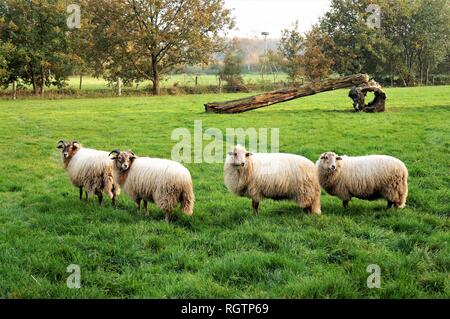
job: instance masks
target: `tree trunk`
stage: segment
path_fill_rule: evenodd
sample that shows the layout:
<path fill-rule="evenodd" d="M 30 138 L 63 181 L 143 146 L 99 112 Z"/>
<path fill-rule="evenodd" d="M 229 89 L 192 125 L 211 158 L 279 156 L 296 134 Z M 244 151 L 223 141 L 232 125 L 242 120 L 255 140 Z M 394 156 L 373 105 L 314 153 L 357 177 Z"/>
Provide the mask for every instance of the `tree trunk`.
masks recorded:
<path fill-rule="evenodd" d="M 31 63 L 29 64 L 31 75 L 32 81 L 33 93 L 36 95 L 38 95 L 38 91 L 36 77 L 33 64 Z"/>
<path fill-rule="evenodd" d="M 43 96 L 44 96 L 45 86 L 45 69 L 41 64 L 41 76 L 40 91 L 40 95 Z"/>
<path fill-rule="evenodd" d="M 153 95 L 159 95 L 160 93 L 160 77 L 157 63 L 156 58 L 153 58 L 152 56 L 152 73 L 153 77 L 152 81 L 153 85 L 152 90 Z"/>
<path fill-rule="evenodd" d="M 152 93 L 154 95 L 159 95 L 160 93 L 160 86 L 159 79 L 155 79 L 153 80 Z"/>
<path fill-rule="evenodd" d="M 385 105 L 386 95 L 379 84 L 373 80 L 372 80 L 367 83 L 364 83 L 357 86 L 351 88 L 348 96 L 353 100 L 353 106 L 355 111 L 357 112 L 361 111 L 366 112 L 385 112 Z M 368 92 L 373 92 L 375 96 L 372 102 L 366 103 L 365 99 Z"/>
<path fill-rule="evenodd" d="M 83 74 L 80 74 L 79 79 L 79 90 L 81 91 L 82 88 Z"/>
<path fill-rule="evenodd" d="M 420 64 L 420 85 L 424 84 L 423 83 L 423 64 Z"/>
<path fill-rule="evenodd" d="M 12 97 L 14 101 L 17 97 L 17 82 L 15 79 L 13 82 L 13 97 Z"/>
<path fill-rule="evenodd" d="M 282 102 L 306 96 L 313 95 L 317 93 L 356 86 L 364 83 L 368 83 L 369 78 L 367 74 L 358 74 L 350 76 L 333 79 L 329 79 L 322 81 L 310 83 L 297 88 L 283 89 L 231 101 L 206 103 L 205 105 L 205 111 L 219 113 L 240 113 Z"/>

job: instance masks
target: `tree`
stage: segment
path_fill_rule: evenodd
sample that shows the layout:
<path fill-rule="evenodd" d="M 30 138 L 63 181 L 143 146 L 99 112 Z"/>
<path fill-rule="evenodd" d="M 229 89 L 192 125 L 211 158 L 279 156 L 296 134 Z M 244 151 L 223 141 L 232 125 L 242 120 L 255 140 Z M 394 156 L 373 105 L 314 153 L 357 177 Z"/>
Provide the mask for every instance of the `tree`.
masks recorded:
<path fill-rule="evenodd" d="M 237 39 L 233 39 L 228 45 L 226 49 L 223 64 L 219 72 L 220 79 L 226 82 L 229 87 L 238 87 L 243 85 L 243 79 L 241 75 L 241 70 L 243 66 L 244 57 L 244 53 L 239 46 L 239 42 Z"/>
<path fill-rule="evenodd" d="M 80 19 L 80 28 L 75 28 L 70 31 L 70 58 L 73 64 L 71 73 L 79 75 L 79 89 L 82 89 L 83 76 L 87 74 L 99 77 L 102 75 L 103 69 L 98 53 L 95 48 L 92 31 L 92 27 L 89 23 L 90 21 L 87 14 L 82 11 Z"/>
<path fill-rule="evenodd" d="M 309 80 L 315 81 L 320 80 L 328 76 L 331 72 L 331 67 L 334 63 L 332 58 L 331 58 L 325 54 L 325 46 L 329 44 L 329 37 L 321 32 L 320 27 L 314 26 L 310 31 L 305 34 L 304 46 L 304 50 L 302 62 L 304 69 L 305 74 Z"/>
<path fill-rule="evenodd" d="M 386 47 L 386 41 L 380 29 L 372 27 L 366 23 L 371 13 L 366 11 L 373 2 L 378 3 L 377 1 L 367 0 L 331 0 L 330 9 L 320 20 L 320 26 L 322 33 L 328 35 L 330 41 L 325 47 L 328 57 L 333 59 L 334 63 L 333 69 L 338 73 L 345 75 L 360 73 L 368 73 L 373 75 L 378 73 L 380 64 L 384 63 L 384 54 Z"/>
<path fill-rule="evenodd" d="M 325 53 L 331 42 L 328 36 L 322 32 L 318 26 L 314 26 L 310 31 L 303 35 L 298 31 L 298 21 L 296 21 L 291 29 L 286 29 L 282 31 L 282 38 L 279 47 L 279 53 L 284 59 L 284 68 L 288 74 L 291 82 L 296 83 L 298 78 L 304 75 L 310 80 L 315 81 L 322 79 L 330 74 L 331 70 L 331 66 L 333 63 L 333 59 Z"/>
<path fill-rule="evenodd" d="M 0 85 L 8 86 L 9 82 L 10 72 L 8 68 L 8 56 L 10 56 L 13 52 L 13 46 L 9 43 L 4 43 L 0 42 Z"/>
<path fill-rule="evenodd" d="M 404 85 L 412 85 L 417 83 L 417 78 L 421 82 L 424 75 L 437 66 L 445 57 L 449 49 L 450 19 L 450 13 L 448 9 L 448 0 L 396 0 L 394 6 L 391 0 L 332 0 L 329 10 L 320 21 L 320 27 L 323 33 L 330 36 L 330 43 L 325 47 L 325 51 L 334 61 L 333 70 L 341 74 L 350 74 L 360 72 L 368 73 L 374 76 L 389 76 L 392 80 L 395 76 L 401 79 Z M 372 13 L 368 11 L 369 5 L 377 5 L 380 10 L 380 28 L 374 28 L 367 22 Z"/>
<path fill-rule="evenodd" d="M 14 52 L 6 58 L 10 75 L 6 81 L 11 82 L 20 78 L 27 84 L 32 84 L 35 95 L 39 92 L 43 96 L 45 86 L 55 85 L 62 86 L 71 69 L 70 56 L 68 51 L 69 45 L 68 28 L 66 24 L 66 1 L 60 0 L 29 0 L 25 1 L 5 0 L 0 3 L 0 39 L 4 42 L 9 43 L 15 47 Z"/>
<path fill-rule="evenodd" d="M 304 38 L 300 33 L 298 25 L 298 21 L 296 21 L 291 29 L 284 29 L 282 32 L 282 37 L 279 44 L 278 50 L 284 60 L 284 68 L 288 74 L 289 78 L 292 83 L 296 83 L 301 76 L 304 72 L 303 67 L 303 62 L 302 55 L 304 51 Z"/>
<path fill-rule="evenodd" d="M 396 72 L 403 82 L 405 86 L 423 82 L 424 74 L 427 78 L 430 69 L 437 67 L 438 64 L 444 60 L 450 47 L 450 16 L 447 0 L 416 0 L 412 1 L 400 1 L 398 5 L 385 8 L 386 14 L 384 18 L 384 29 L 391 48 L 389 52 L 392 60 L 396 62 Z"/>
<path fill-rule="evenodd" d="M 121 1 L 99 0 L 83 0 L 85 11 L 90 17 L 95 49 L 98 53 L 102 66 L 106 72 L 106 77 L 111 80 L 119 76 L 126 82 L 148 80 L 152 81 L 152 94 L 159 94 L 161 79 L 180 64 L 190 64 L 207 63 L 210 59 L 212 53 L 219 49 L 221 44 L 221 32 L 232 28 L 233 21 L 229 10 L 225 8 L 223 0 L 129 0 Z"/>

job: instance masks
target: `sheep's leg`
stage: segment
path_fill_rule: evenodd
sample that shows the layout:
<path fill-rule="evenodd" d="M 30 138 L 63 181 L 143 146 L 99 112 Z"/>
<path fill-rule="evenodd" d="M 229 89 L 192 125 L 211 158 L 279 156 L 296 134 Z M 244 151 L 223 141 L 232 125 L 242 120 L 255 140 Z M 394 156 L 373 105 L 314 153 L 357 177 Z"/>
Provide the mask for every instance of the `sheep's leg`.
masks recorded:
<path fill-rule="evenodd" d="M 144 210 L 145 216 L 146 216 L 150 215 L 148 213 L 148 202 L 147 200 L 143 200 L 144 206 Z"/>
<path fill-rule="evenodd" d="M 88 192 L 86 190 L 85 193 L 86 202 L 88 202 L 89 196 Z"/>
<path fill-rule="evenodd" d="M 165 211 L 165 221 L 168 223 L 170 223 L 172 218 L 171 211 Z"/>
<path fill-rule="evenodd" d="M 401 202 L 394 202 L 394 204 L 393 202 L 394 206 L 396 209 L 400 208 L 404 208 L 404 204 L 403 207 Z"/>
<path fill-rule="evenodd" d="M 253 211 L 256 216 L 258 216 L 259 211 L 258 210 L 259 206 L 259 202 L 258 202 L 254 200 L 252 200 L 252 205 Z"/>
<path fill-rule="evenodd" d="M 83 192 L 83 188 L 81 185 L 79 188 L 79 196 L 80 202 L 82 199 Z"/>
<path fill-rule="evenodd" d="M 137 211 L 141 210 L 140 209 L 141 203 L 141 198 L 136 198 L 135 201 L 135 206 Z"/>
<path fill-rule="evenodd" d="M 110 197 L 112 202 L 112 206 L 115 207 L 116 205 L 116 198 L 117 194 L 116 193 L 116 189 L 114 185 L 113 185 L 110 193 L 109 194 Z"/>
<path fill-rule="evenodd" d="M 346 210 L 349 206 L 349 201 L 351 200 L 343 200 L 343 206 Z"/>
<path fill-rule="evenodd" d="M 387 209 L 390 209 L 392 207 L 393 203 L 392 201 L 388 200 L 387 201 Z"/>
<path fill-rule="evenodd" d="M 98 198 L 99 205 L 102 206 L 103 196 L 102 192 L 100 191 L 96 191 L 96 195 Z"/>
<path fill-rule="evenodd" d="M 309 208 L 309 213 L 314 214 L 321 214 L 320 202 L 318 203 L 313 203 Z"/>

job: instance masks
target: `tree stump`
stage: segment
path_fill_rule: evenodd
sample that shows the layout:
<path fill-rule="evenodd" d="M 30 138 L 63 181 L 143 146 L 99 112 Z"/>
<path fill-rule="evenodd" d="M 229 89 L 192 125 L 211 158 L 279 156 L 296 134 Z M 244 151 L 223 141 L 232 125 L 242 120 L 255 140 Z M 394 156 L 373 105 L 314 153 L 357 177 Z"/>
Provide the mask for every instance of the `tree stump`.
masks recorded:
<path fill-rule="evenodd" d="M 352 87 L 348 95 L 353 101 L 353 107 L 356 112 L 362 111 L 363 112 L 385 112 L 385 105 L 386 95 L 379 84 L 373 80 L 372 80 L 367 83 L 364 83 L 357 86 Z M 368 92 L 373 92 L 375 96 L 373 100 L 367 104 L 365 103 L 365 99 Z"/>

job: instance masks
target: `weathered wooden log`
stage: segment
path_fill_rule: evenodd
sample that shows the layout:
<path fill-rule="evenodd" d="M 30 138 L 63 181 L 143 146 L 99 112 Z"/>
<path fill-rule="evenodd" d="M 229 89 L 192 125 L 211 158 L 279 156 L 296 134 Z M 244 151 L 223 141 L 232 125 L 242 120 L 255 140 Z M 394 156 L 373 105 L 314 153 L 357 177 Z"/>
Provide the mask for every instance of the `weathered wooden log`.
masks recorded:
<path fill-rule="evenodd" d="M 206 103 L 205 105 L 205 111 L 219 113 L 240 113 L 282 102 L 306 96 L 313 95 L 317 93 L 356 86 L 366 83 L 368 83 L 369 78 L 367 74 L 357 74 L 350 76 L 325 80 L 316 82 L 312 82 L 297 88 L 283 89 L 231 101 Z"/>
<path fill-rule="evenodd" d="M 353 106 L 355 111 L 357 112 L 361 111 L 366 112 L 385 112 L 385 105 L 386 95 L 379 84 L 372 80 L 367 83 L 364 83 L 354 87 L 352 87 L 349 93 L 349 97 L 353 100 Z M 368 92 L 373 92 L 375 96 L 373 100 L 367 104 L 365 103 L 365 99 Z"/>

